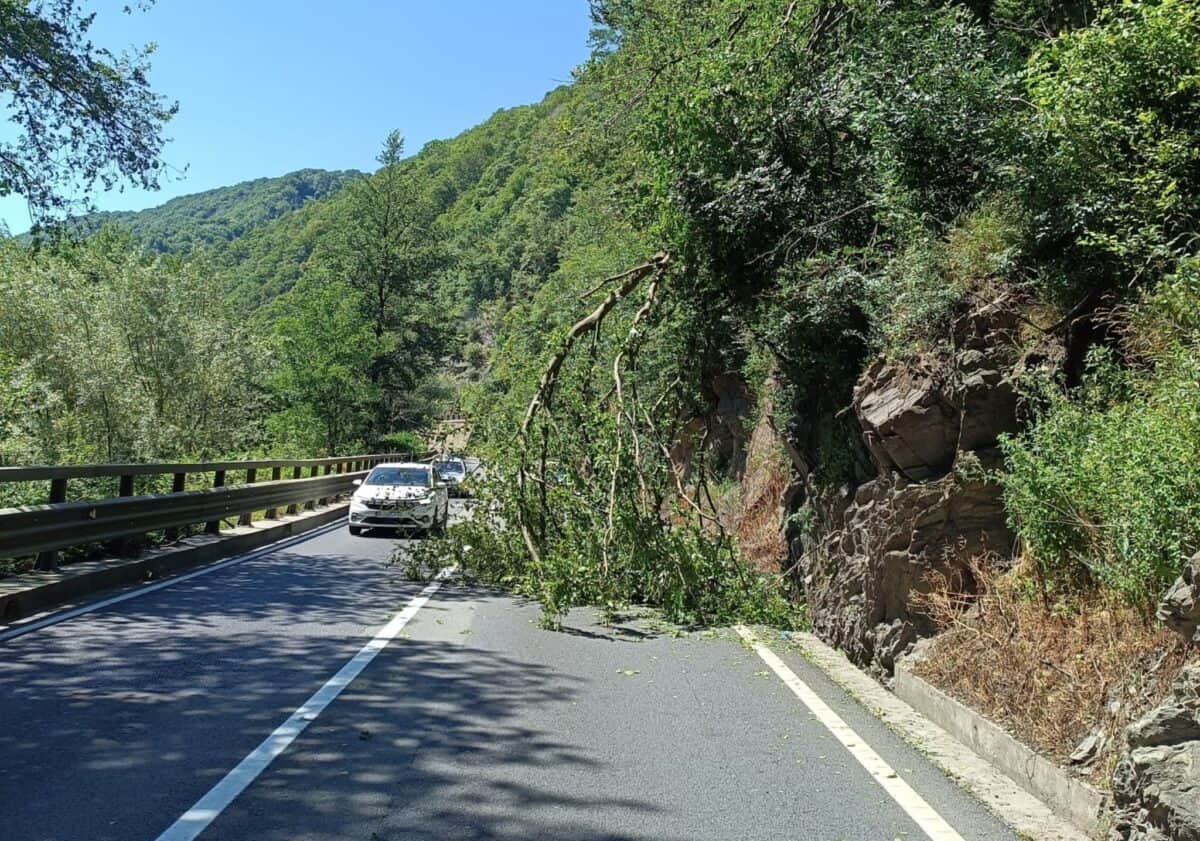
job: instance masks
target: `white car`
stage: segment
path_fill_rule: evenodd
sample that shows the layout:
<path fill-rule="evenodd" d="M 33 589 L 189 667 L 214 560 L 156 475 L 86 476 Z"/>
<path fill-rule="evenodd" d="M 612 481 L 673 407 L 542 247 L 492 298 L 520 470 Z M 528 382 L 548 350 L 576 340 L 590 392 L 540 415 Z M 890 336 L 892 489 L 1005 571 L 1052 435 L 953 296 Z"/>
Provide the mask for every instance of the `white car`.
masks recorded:
<path fill-rule="evenodd" d="M 351 497 L 350 506 L 349 531 L 351 535 L 359 535 L 365 529 L 421 529 L 427 532 L 444 528 L 448 519 L 448 492 L 435 467 L 421 463 L 388 463 L 375 466 L 364 480 L 354 482 L 358 486 Z"/>
<path fill-rule="evenodd" d="M 470 473 L 464 459 L 454 456 L 446 456 L 434 461 L 433 465 L 441 478 L 447 485 L 447 489 L 450 496 L 460 496 L 463 492 L 462 484 Z"/>

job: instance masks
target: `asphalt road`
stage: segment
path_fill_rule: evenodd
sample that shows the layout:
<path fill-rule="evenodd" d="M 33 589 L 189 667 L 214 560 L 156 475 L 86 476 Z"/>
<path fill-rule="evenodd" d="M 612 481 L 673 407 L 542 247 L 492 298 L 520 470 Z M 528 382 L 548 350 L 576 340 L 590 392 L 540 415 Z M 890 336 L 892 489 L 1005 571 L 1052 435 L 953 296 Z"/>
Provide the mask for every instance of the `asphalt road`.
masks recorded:
<path fill-rule="evenodd" d="M 0 837 L 6 841 L 155 841 L 182 816 L 202 814 L 203 840 L 293 841 L 323 839 L 561 839 L 623 841 L 794 839 L 917 839 L 931 837 L 775 674 L 731 632 L 671 634 L 640 618 L 605 627 L 588 611 L 573 612 L 561 632 L 538 629 L 536 605 L 448 580 L 389 642 L 372 644 L 373 659 L 321 710 L 301 715 L 306 727 L 273 758 L 245 775 L 246 759 L 424 589 L 387 563 L 394 540 L 349 536 L 341 526 L 258 556 L 0 643 Z M 963 839 L 1013 839 L 1012 833 L 797 654 L 781 651 L 782 660 Z M 192 810 L 234 768 L 243 788 L 218 809 Z"/>

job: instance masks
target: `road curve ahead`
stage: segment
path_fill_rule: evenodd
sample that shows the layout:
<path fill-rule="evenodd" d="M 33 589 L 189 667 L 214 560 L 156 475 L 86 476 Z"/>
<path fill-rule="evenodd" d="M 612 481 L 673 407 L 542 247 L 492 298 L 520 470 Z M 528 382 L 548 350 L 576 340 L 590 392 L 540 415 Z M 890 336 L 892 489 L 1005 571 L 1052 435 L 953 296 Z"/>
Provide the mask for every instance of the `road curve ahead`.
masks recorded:
<path fill-rule="evenodd" d="M 0 837 L 7 841 L 150 841 L 189 838 L 270 841 L 333 839 L 571 839 L 575 841 L 663 841 L 785 839 L 988 841 L 1015 836 L 801 658 L 782 651 L 782 661 L 917 799 L 894 794 L 794 691 L 732 632 L 671 636 L 635 620 L 613 627 L 600 626 L 588 610 L 573 613 L 560 633 L 538 629 L 536 605 L 448 580 L 433 592 L 387 563 L 394 540 L 349 536 L 341 525 L 244 561 L 0 642 Z"/>

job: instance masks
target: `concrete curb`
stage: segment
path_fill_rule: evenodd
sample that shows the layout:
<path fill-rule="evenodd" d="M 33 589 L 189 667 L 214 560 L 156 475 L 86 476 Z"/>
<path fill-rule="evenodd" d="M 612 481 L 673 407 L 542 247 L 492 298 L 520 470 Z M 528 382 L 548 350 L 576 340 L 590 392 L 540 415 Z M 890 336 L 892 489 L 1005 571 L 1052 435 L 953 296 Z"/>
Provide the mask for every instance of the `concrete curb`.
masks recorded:
<path fill-rule="evenodd" d="M 10 622 L 109 589 L 137 583 L 247 552 L 289 537 L 316 529 L 346 516 L 348 504 L 344 502 L 272 520 L 260 520 L 249 526 L 240 526 L 217 535 L 198 535 L 187 538 L 172 546 L 148 550 L 136 559 L 106 559 L 69 564 L 56 572 L 34 572 L 0 580 L 0 622 Z"/>
<path fill-rule="evenodd" d="M 850 662 L 844 655 L 810 633 L 792 633 L 790 639 L 804 657 L 960 785 L 1024 838 L 1040 841 L 1087 841 L 1094 837 L 1060 815 L 990 762 L 964 744 Z"/>
<path fill-rule="evenodd" d="M 1101 829 L 1105 800 L 1103 793 L 1075 777 L 1020 742 L 997 725 L 913 673 L 911 663 L 900 662 L 896 665 L 894 691 L 897 696 L 995 766 L 1024 789 L 1047 805 L 1057 814 L 1090 835 Z"/>

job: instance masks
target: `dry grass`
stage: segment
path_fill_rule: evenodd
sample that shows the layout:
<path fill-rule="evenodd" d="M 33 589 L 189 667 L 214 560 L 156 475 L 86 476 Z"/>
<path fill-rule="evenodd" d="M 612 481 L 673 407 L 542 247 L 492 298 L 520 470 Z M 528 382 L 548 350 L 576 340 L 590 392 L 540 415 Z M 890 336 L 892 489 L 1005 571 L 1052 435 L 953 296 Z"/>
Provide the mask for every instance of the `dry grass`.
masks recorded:
<path fill-rule="evenodd" d="M 785 567 L 788 549 L 783 530 L 785 516 L 784 499 L 790 476 L 790 462 L 777 433 L 771 425 L 769 401 L 763 401 L 766 405 L 751 437 L 747 455 L 747 465 L 739 487 L 739 501 L 732 525 L 742 557 L 759 571 L 778 573 Z"/>
<path fill-rule="evenodd" d="M 933 618 L 942 631 L 932 642 L 928 657 L 915 668 L 920 675 L 1007 728 L 1022 741 L 1058 762 L 1065 762 L 1076 747 L 1097 725 L 1108 737 L 1097 759 L 1079 771 L 1100 787 L 1108 788 L 1125 726 L 1161 700 L 1190 652 L 1178 636 L 1147 620 L 1143 615 L 1095 595 L 1053 605 L 1031 595 L 1026 585 L 1030 578 L 1019 569 L 1005 574 L 983 560 L 972 565 L 973 587 L 940 574 L 931 577 L 932 590 L 916 605 Z"/>

